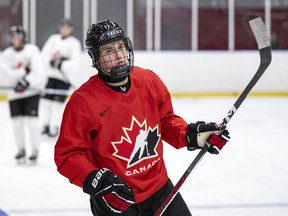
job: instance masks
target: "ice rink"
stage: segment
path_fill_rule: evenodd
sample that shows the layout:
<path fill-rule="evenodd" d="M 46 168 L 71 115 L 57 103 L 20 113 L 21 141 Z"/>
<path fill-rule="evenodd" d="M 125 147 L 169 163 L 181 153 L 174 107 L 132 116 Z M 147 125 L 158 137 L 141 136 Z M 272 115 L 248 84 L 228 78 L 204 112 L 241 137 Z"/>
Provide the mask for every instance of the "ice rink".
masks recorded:
<path fill-rule="evenodd" d="M 228 125 L 231 136 L 231 140 L 218 156 L 207 154 L 199 164 L 180 191 L 194 216 L 288 216 L 288 98 L 248 98 L 242 105 Z M 1 133 L 0 152 L 0 209 L 12 216 L 86 216 L 91 215 L 89 207 L 88 195 L 84 194 L 81 189 L 69 183 L 67 179 L 59 174 L 53 161 L 53 151 L 55 140 L 43 138 L 38 164 L 34 165 L 29 164 L 17 165 L 14 159 L 16 149 L 7 102 L 1 101 L 0 106 L 0 129 Z M 203 98 L 199 99 L 173 99 L 175 113 L 183 117 L 187 122 L 200 120 L 221 122 L 223 118 L 236 100 L 235 98 Z M 189 152 L 185 149 L 177 151 L 166 144 L 164 156 L 170 177 L 175 184 L 199 151 Z"/>

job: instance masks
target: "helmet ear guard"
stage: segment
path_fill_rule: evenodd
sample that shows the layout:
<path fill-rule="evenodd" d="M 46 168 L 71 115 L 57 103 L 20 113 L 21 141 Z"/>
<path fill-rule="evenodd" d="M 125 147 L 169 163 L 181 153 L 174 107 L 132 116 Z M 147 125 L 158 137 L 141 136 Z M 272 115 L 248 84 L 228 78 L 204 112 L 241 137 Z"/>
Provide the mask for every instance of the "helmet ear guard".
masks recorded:
<path fill-rule="evenodd" d="M 93 49 L 93 48 L 89 49 L 88 48 L 88 53 L 91 58 L 93 62 L 93 66 L 94 65 L 94 61 L 96 61 L 99 57 L 99 50 L 96 48 Z"/>

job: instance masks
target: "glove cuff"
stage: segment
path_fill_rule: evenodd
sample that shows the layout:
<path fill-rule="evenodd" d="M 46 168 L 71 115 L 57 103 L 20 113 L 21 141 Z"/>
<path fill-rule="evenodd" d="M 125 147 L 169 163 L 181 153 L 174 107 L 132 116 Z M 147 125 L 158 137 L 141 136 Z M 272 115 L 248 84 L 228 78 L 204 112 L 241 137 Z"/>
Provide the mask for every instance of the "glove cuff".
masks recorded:
<path fill-rule="evenodd" d="M 185 141 L 186 140 L 188 144 L 187 145 L 187 149 L 190 151 L 196 150 L 197 148 L 197 134 L 194 130 L 193 128 L 194 128 L 196 124 L 192 123 L 191 123 L 187 125 L 188 131 L 188 132 L 185 137 Z"/>
<path fill-rule="evenodd" d="M 30 83 L 27 81 L 25 77 L 24 77 L 18 82 L 21 83 L 23 86 L 28 87 L 29 87 Z"/>

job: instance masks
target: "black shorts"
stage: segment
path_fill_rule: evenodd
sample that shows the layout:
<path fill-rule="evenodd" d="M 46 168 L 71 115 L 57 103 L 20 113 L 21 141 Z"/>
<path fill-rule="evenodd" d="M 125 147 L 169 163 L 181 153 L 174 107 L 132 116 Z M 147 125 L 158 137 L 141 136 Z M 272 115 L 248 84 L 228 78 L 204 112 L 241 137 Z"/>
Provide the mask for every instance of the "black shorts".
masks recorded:
<path fill-rule="evenodd" d="M 121 213 L 121 215 L 126 216 L 153 216 L 158 209 L 174 187 L 170 179 L 169 179 L 166 184 L 151 196 L 145 200 L 139 203 L 131 205 L 126 211 Z M 162 215 L 165 216 L 191 216 L 191 214 L 187 206 L 180 193 L 178 193 L 170 204 Z M 94 216 L 108 216 L 108 214 L 105 214 L 102 210 L 101 206 L 97 206 L 97 205 L 93 197 L 91 197 L 90 200 L 90 204 L 92 212 Z"/>
<path fill-rule="evenodd" d="M 22 116 L 29 116 L 38 117 L 38 111 L 40 96 L 40 94 L 36 94 L 38 95 L 33 95 L 33 96 L 9 101 L 10 111 L 11 117 Z"/>
<path fill-rule="evenodd" d="M 58 79 L 53 78 L 49 78 L 48 81 L 48 82 L 45 88 L 50 89 L 67 90 L 69 89 L 71 85 L 70 84 Z M 57 101 L 62 102 L 64 102 L 66 99 L 66 95 L 48 94 L 46 94 L 42 97 L 49 100 Z"/>

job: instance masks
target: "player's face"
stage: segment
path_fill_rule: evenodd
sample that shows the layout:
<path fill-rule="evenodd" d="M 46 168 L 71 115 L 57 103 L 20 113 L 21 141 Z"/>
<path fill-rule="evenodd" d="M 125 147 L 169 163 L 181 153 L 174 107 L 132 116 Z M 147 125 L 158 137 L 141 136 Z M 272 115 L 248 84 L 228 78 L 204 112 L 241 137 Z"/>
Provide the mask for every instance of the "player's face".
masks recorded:
<path fill-rule="evenodd" d="M 60 27 L 59 30 L 60 35 L 65 38 L 66 37 L 68 36 L 72 33 L 73 29 L 73 28 L 67 25 L 64 25 Z"/>
<path fill-rule="evenodd" d="M 21 36 L 15 35 L 13 36 L 11 36 L 10 41 L 13 47 L 18 48 L 22 47 L 23 45 L 23 38 Z"/>
<path fill-rule="evenodd" d="M 99 48 L 99 52 L 100 56 L 99 61 L 101 68 L 104 73 L 108 73 L 110 72 L 112 68 L 119 66 L 124 66 L 122 65 L 128 64 L 128 53 L 124 43 L 123 40 L 119 40 L 117 41 L 116 41 L 103 45 Z"/>

